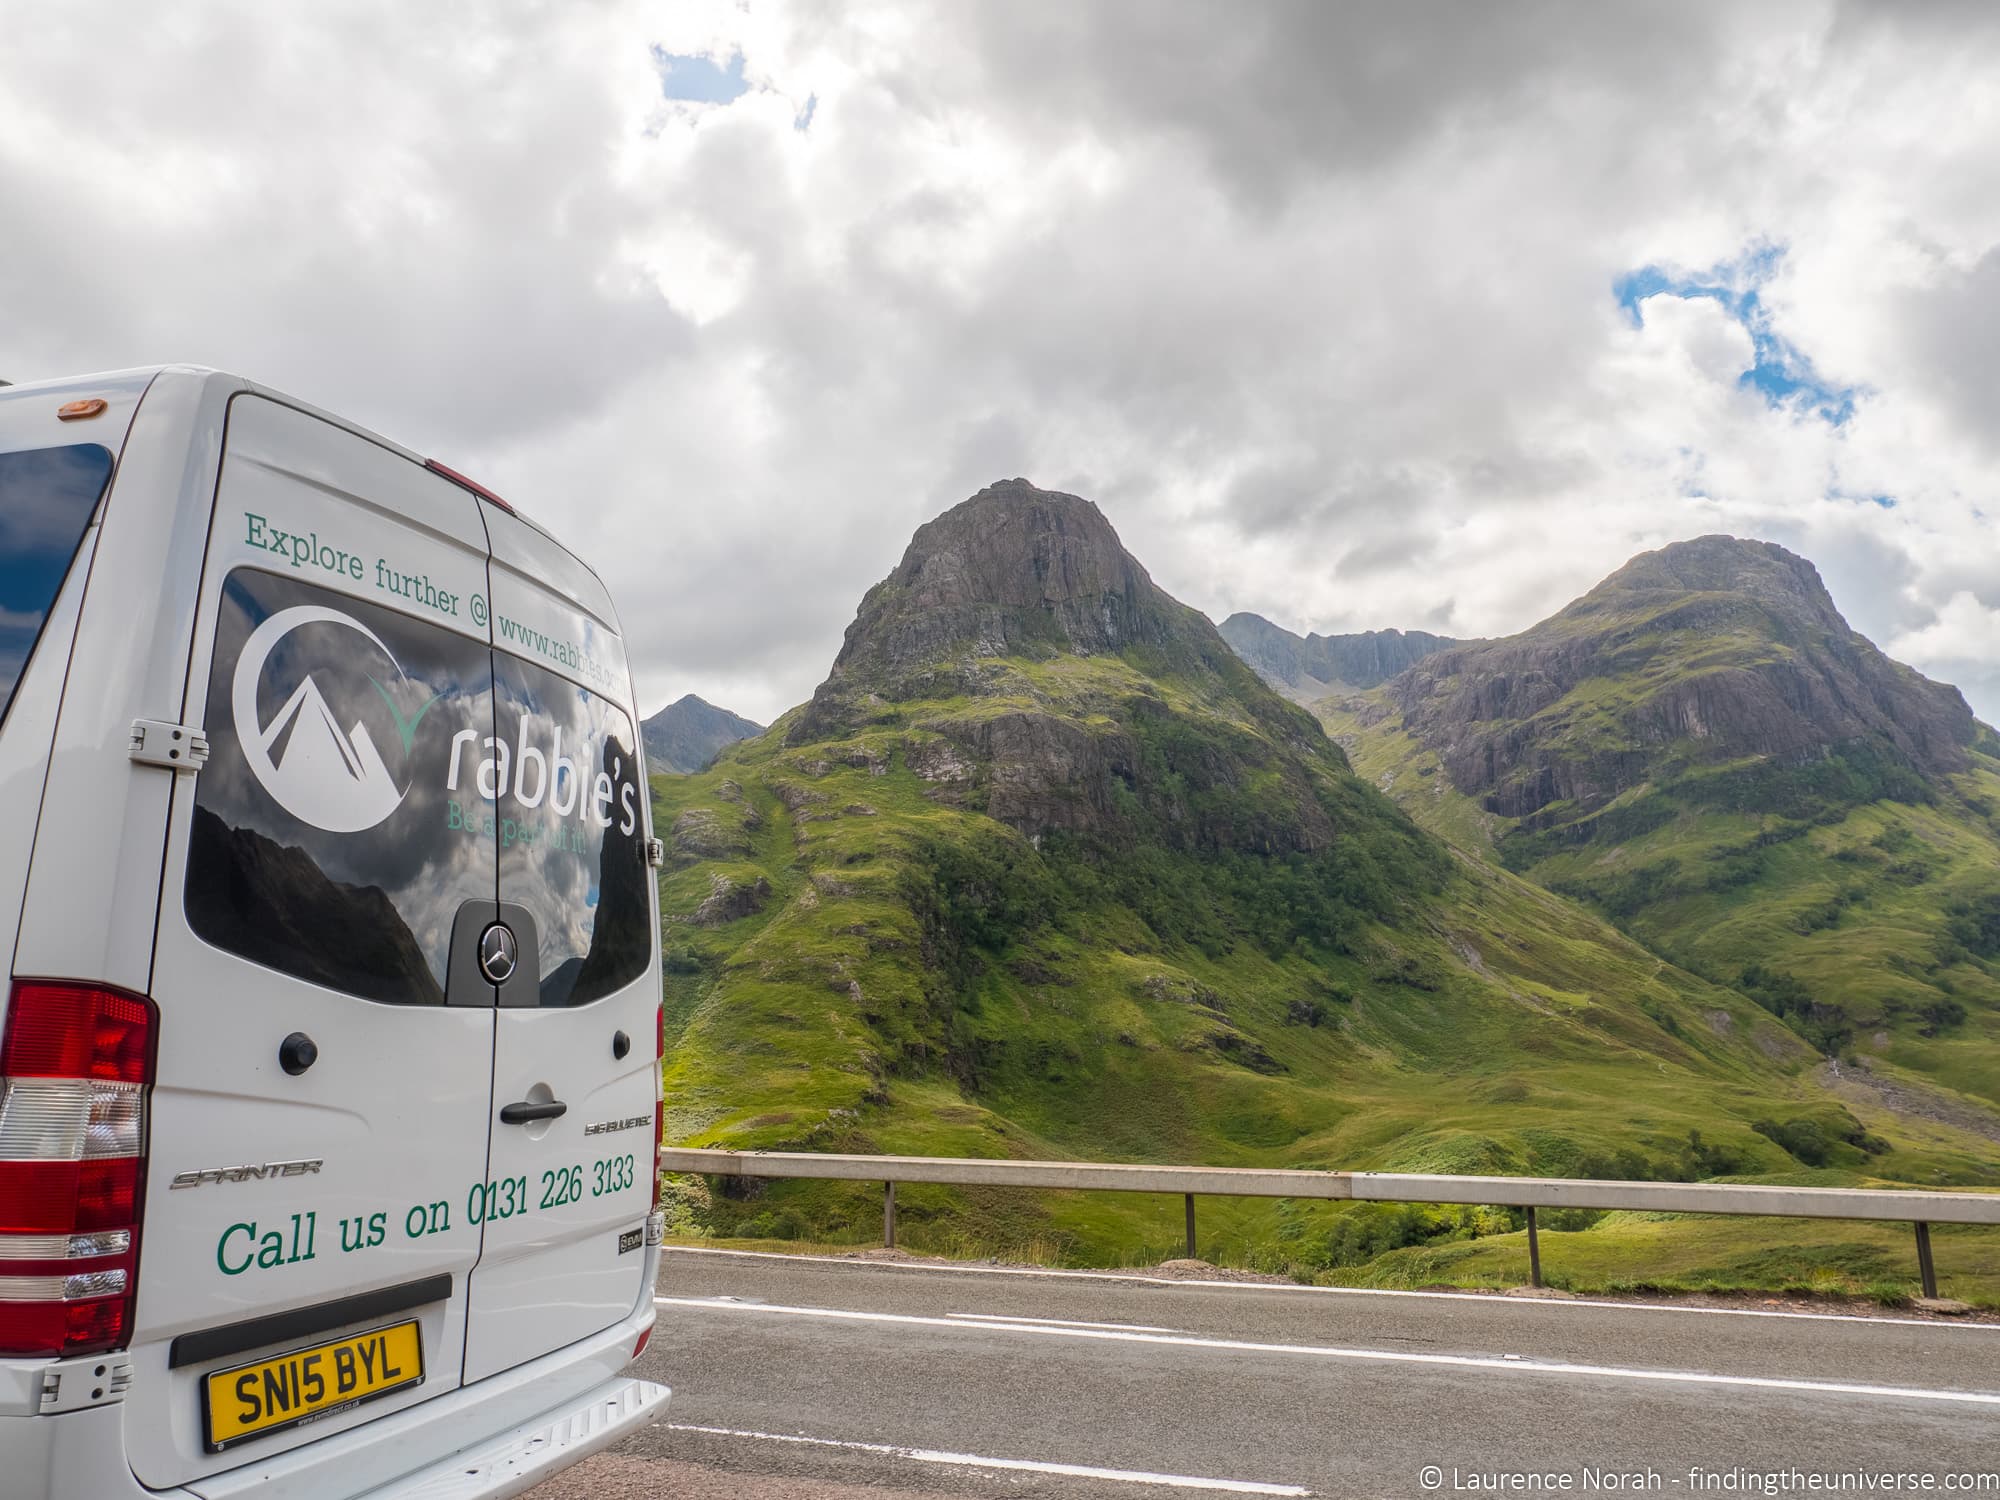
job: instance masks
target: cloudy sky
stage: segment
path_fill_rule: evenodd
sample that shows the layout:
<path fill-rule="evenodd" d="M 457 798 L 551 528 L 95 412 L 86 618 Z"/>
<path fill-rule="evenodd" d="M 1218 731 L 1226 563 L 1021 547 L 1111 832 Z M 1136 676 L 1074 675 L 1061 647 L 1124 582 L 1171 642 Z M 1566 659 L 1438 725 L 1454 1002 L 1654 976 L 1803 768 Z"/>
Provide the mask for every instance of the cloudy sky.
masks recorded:
<path fill-rule="evenodd" d="M 865 588 L 891 568 L 916 524 L 995 478 L 1019 475 L 1096 499 L 1159 583 L 1217 618 L 1247 608 L 1301 631 L 1413 626 L 1462 635 L 1509 633 L 1552 611 L 1636 551 L 1713 530 L 1776 540 L 1813 557 L 1856 626 L 2000 719 L 2000 8 L 1985 4 L 1352 5 L 1131 0 L 887 3 L 266 4 L 129 2 L 21 8 L 0 51 L 0 376 L 16 380 L 173 359 L 228 366 L 342 412 L 482 479 L 547 523 L 608 575 L 631 635 L 644 708 L 690 690 L 763 720 L 809 695 Z"/>

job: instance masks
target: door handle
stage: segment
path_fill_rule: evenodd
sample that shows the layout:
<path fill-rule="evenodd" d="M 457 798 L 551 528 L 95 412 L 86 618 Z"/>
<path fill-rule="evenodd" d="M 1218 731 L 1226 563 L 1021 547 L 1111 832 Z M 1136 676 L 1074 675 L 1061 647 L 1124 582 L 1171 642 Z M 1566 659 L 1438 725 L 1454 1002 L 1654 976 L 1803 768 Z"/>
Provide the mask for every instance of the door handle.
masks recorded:
<path fill-rule="evenodd" d="M 519 1124 L 559 1118 L 566 1113 L 567 1105 L 561 1101 L 534 1102 L 522 1101 L 503 1106 L 498 1115 L 502 1123 Z"/>

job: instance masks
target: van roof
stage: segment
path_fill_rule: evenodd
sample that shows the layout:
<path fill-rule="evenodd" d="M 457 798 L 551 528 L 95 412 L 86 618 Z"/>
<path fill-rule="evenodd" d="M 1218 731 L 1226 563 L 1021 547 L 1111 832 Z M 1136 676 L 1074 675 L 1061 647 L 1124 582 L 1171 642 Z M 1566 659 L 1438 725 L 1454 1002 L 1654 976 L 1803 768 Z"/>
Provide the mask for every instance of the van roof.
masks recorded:
<path fill-rule="evenodd" d="M 162 374 L 182 375 L 227 386 L 231 391 L 257 394 L 306 413 L 404 457 L 421 466 L 431 466 L 429 457 L 347 418 L 260 382 L 212 367 L 190 364 L 162 364 L 13 383 L 0 382 L 9 398 L 32 394 L 42 389 L 73 388 L 96 381 L 147 382 Z M 501 501 L 502 507 L 590 574 L 609 597 L 609 591 L 598 572 L 544 526 L 509 501 Z M 448 468 L 442 477 L 458 482 L 468 477 Z M 434 469 L 446 467 L 440 462 Z"/>

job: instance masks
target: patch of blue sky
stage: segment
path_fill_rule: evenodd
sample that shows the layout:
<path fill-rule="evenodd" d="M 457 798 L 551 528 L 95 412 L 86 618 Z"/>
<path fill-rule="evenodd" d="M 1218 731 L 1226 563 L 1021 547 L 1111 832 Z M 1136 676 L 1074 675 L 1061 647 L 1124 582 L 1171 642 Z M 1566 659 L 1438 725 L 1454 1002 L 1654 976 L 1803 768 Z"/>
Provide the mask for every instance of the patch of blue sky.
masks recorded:
<path fill-rule="evenodd" d="M 816 111 L 818 102 L 816 93 L 811 93 L 801 110 L 794 117 L 793 128 L 801 133 L 809 129 Z"/>
<path fill-rule="evenodd" d="M 1686 273 L 1653 264 L 1637 269 L 1614 281 L 1613 294 L 1637 326 L 1643 322 L 1643 302 L 1652 296 L 1669 295 L 1685 299 L 1704 298 L 1715 301 L 1746 330 L 1752 340 L 1753 362 L 1739 377 L 1739 383 L 1757 391 L 1774 407 L 1810 410 L 1837 428 L 1851 419 L 1860 387 L 1835 385 L 1820 376 L 1809 358 L 1775 330 L 1768 308 L 1761 302 L 1760 289 L 1775 273 L 1784 256 L 1782 246 L 1758 246 L 1733 261 L 1721 263 L 1704 272 Z"/>
<path fill-rule="evenodd" d="M 705 103 L 729 103 L 747 92 L 749 86 L 744 79 L 744 59 L 740 52 L 733 54 L 724 65 L 707 56 L 674 54 L 655 44 L 650 51 L 660 76 L 662 93 L 667 99 Z"/>

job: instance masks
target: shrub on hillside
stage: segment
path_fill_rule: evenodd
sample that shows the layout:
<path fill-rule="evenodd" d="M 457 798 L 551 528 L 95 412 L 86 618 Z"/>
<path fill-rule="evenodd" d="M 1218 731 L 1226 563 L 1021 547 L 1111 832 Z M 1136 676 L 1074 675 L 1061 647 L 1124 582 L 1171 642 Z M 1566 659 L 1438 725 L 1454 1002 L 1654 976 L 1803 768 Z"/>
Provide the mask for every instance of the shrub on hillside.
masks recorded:
<path fill-rule="evenodd" d="M 1737 986 L 1767 1010 L 1784 1020 L 1792 1029 L 1830 1057 L 1839 1055 L 1853 1038 L 1853 1027 L 1843 1010 L 1818 1003 L 1805 985 L 1793 975 L 1752 963 L 1740 972 Z"/>
<path fill-rule="evenodd" d="M 1843 1111 L 1830 1123 L 1820 1118 L 1800 1117 L 1780 1123 L 1767 1119 L 1753 1122 L 1752 1129 L 1771 1140 L 1804 1165 L 1818 1167 L 1823 1166 L 1856 1165 L 1867 1156 L 1880 1154 L 1891 1149 L 1888 1142 L 1867 1132 L 1858 1121 Z"/>
<path fill-rule="evenodd" d="M 2000 889 L 1956 902 L 1949 908 L 1947 930 L 1951 939 L 1975 956 L 1984 959 L 2000 959 Z"/>
<path fill-rule="evenodd" d="M 1505 1232 L 1512 1226 L 1505 1211 L 1435 1205 L 1359 1203 L 1339 1213 L 1330 1224 L 1308 1230 L 1303 1226 L 1286 1242 L 1257 1257 L 1259 1269 L 1270 1271 L 1317 1271 L 1357 1266 L 1391 1251 L 1412 1246 L 1479 1237 L 1483 1233 Z"/>

